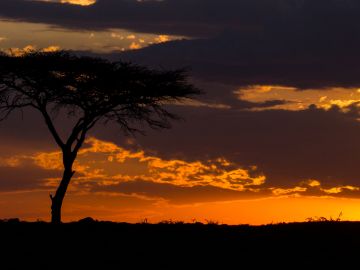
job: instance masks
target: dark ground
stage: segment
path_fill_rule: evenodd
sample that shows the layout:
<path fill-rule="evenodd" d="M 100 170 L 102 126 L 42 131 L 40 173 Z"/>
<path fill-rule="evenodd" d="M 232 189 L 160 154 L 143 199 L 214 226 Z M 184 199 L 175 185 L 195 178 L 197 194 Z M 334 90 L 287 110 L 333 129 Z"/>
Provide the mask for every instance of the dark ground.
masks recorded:
<path fill-rule="evenodd" d="M 34 223 L 29 223 L 13 221 L 0 221 L 0 269 L 159 269 L 205 269 L 209 268 L 224 269 L 276 269 L 323 269 L 333 266 L 342 269 L 360 269 L 360 222 L 315 222 L 284 224 L 261 226 L 251 226 L 243 225 L 239 226 L 191 224 L 133 224 L 85 221 L 58 225 L 54 225 L 42 222 Z"/>

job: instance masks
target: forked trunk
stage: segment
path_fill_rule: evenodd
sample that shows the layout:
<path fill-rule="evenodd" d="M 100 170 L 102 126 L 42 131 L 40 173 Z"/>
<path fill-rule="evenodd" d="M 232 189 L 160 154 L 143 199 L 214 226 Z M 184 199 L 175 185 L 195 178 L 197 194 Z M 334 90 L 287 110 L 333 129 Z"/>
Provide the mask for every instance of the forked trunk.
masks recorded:
<path fill-rule="evenodd" d="M 52 201 L 51 208 L 51 222 L 54 223 L 61 223 L 61 211 L 63 200 L 65 196 L 67 189 L 73 175 L 76 172 L 72 171 L 72 165 L 70 166 L 66 166 L 65 171 L 64 169 L 63 177 L 57 190 L 55 196 L 50 196 Z"/>

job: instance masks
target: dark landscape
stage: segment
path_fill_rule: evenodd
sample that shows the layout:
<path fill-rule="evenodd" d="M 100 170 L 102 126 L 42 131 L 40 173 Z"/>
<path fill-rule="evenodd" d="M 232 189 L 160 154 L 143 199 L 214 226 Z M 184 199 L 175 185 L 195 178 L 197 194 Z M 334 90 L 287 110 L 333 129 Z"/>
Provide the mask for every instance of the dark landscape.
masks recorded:
<path fill-rule="evenodd" d="M 164 222 L 157 224 L 140 223 L 136 224 L 104 222 L 98 222 L 88 218 L 78 222 L 62 224 L 51 224 L 43 222 L 30 223 L 13 220 L 4 220 L 0 222 L 1 253 L 3 269 L 74 269 L 86 269 L 90 268 L 103 269 L 157 269 L 165 267 L 164 269 L 204 269 L 214 267 L 221 269 L 257 269 L 262 266 L 289 269 L 300 267 L 311 269 L 316 266 L 321 269 L 328 266 L 337 266 L 345 267 L 357 262 L 358 254 L 360 250 L 360 222 L 323 221 L 257 226 L 242 225 L 234 226 L 196 223 L 186 224 L 179 222 Z"/>

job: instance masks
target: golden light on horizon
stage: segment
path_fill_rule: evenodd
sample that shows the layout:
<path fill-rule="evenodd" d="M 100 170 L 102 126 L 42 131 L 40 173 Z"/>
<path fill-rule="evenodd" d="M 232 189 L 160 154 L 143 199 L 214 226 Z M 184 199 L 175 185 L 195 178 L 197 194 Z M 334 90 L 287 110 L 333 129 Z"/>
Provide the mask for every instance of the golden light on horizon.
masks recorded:
<path fill-rule="evenodd" d="M 66 3 L 78 5 L 85 6 L 87 6 L 95 4 L 98 1 L 94 0 L 61 0 L 61 3 Z"/>
<path fill-rule="evenodd" d="M 94 4 L 98 1 L 96 0 L 38 0 L 36 1 L 47 2 L 52 2 L 66 4 L 70 4 L 84 6 L 89 6 Z"/>
<path fill-rule="evenodd" d="M 51 48 L 57 48 L 65 50 L 93 51 L 98 53 L 119 52 L 134 49 L 144 48 L 154 44 L 176 40 L 180 40 L 185 38 L 184 36 L 151 34 L 149 33 L 135 33 L 131 31 L 117 28 L 98 30 L 85 31 L 73 29 L 67 29 L 57 28 L 55 29 L 49 25 L 37 23 L 19 22 L 0 20 L 0 50 L 7 51 L 11 48 L 14 50 L 22 50 L 29 46 L 34 49 Z M 22 37 L 20 40 L 18 36 Z"/>
<path fill-rule="evenodd" d="M 165 201 L 143 200 L 137 197 L 125 197 L 121 195 L 111 196 L 104 194 L 76 194 L 69 192 L 64 205 L 64 222 L 75 221 L 88 216 L 101 220 L 109 220 L 117 222 L 125 222 L 136 223 L 141 222 L 145 219 L 152 224 L 166 220 L 182 221 L 191 223 L 197 221 L 205 223 L 210 220 L 225 224 L 235 225 L 241 224 L 259 225 L 286 222 L 304 222 L 309 218 L 316 218 L 337 219 L 342 212 L 341 221 L 360 221 L 360 199 L 321 197 L 301 197 L 296 196 L 270 197 L 261 199 L 211 202 L 179 205 L 170 204 Z M 2 193 L 0 199 L 0 205 L 7 205 L 3 210 L 1 218 L 19 217 L 25 220 L 33 221 L 40 220 L 49 220 L 48 210 L 51 202 L 44 202 L 44 198 L 48 198 L 48 191 L 39 190 L 25 193 Z"/>
<path fill-rule="evenodd" d="M 39 49 L 38 50 L 36 46 L 32 45 L 28 45 L 23 48 L 16 48 L 18 47 L 8 49 L 6 50 L 0 50 L 1 51 L 5 52 L 7 54 L 17 56 L 21 56 L 27 53 L 29 53 L 37 50 L 43 52 L 55 52 L 60 50 L 62 49 L 58 46 L 56 46 L 52 45 L 44 48 Z"/>
<path fill-rule="evenodd" d="M 258 166 L 244 168 L 225 158 L 209 160 L 187 161 L 179 159 L 164 159 L 140 149 L 130 150 L 112 143 L 91 137 L 79 154 L 79 158 L 74 168 L 77 172 L 69 188 L 69 192 L 64 205 L 65 221 L 76 220 L 88 215 L 98 219 L 118 221 L 137 222 L 145 218 L 152 222 L 157 222 L 169 219 L 190 222 L 194 219 L 201 221 L 212 220 L 230 224 L 248 223 L 257 225 L 274 222 L 303 221 L 307 218 L 316 216 L 333 217 L 343 210 L 345 219 L 354 220 L 359 218 L 360 199 L 348 197 L 351 192 L 355 196 L 360 191 L 359 187 L 348 185 L 322 185 L 321 180 L 313 179 L 301 181 L 297 185 L 286 188 L 265 186 L 266 179 L 265 175 L 260 174 Z M 61 153 L 57 151 L 44 151 L 31 154 L 4 157 L 0 158 L 0 166 L 20 170 L 32 166 L 45 171 L 58 171 L 59 177 L 44 178 L 36 190 L 17 190 L 13 192 L 1 192 L 0 205 L 21 196 L 23 205 L 17 209 L 9 208 L 3 213 L 3 217 L 8 217 L 12 214 L 28 220 L 34 219 L 40 212 L 45 214 L 39 218 L 46 219 L 48 218 L 46 195 L 54 191 L 58 183 L 62 168 Z M 200 187 L 211 192 L 202 199 L 191 189 Z M 133 186 L 133 190 L 128 191 L 119 185 L 123 184 Z M 137 184 L 149 186 L 145 189 L 136 190 Z M 160 192 L 165 187 L 169 189 L 170 194 Z M 220 201 L 219 194 L 225 194 Z M 226 192 L 231 192 L 228 198 Z M 240 198 L 235 200 L 231 196 Z M 245 194 L 251 195 L 248 199 Z"/>

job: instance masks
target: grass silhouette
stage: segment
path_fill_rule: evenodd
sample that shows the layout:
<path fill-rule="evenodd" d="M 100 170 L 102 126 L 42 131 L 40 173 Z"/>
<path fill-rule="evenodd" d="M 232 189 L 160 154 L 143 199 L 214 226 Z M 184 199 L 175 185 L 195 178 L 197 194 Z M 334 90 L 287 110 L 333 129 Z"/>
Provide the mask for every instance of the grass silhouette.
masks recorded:
<path fill-rule="evenodd" d="M 231 226 L 210 221 L 205 224 L 196 221 L 189 223 L 169 220 L 155 224 L 151 224 L 146 221 L 134 224 L 97 221 L 91 218 L 86 218 L 76 222 L 57 224 L 52 224 L 45 222 L 23 222 L 18 219 L 0 220 L 1 258 L 1 269 L 27 269 L 31 267 L 35 269 L 93 269 L 136 269 L 141 268 L 160 269 L 203 269 L 216 267 L 220 269 L 256 269 L 260 267 L 284 267 L 289 270 L 299 266 L 308 268 L 316 266 L 320 268 L 337 265 L 343 266 L 358 258 L 360 243 L 360 222 L 348 222 L 337 220 L 313 220 L 301 223 L 284 223 L 259 226 L 241 225 Z"/>

